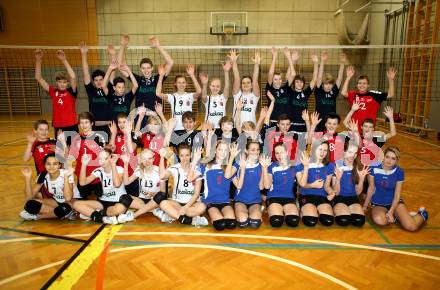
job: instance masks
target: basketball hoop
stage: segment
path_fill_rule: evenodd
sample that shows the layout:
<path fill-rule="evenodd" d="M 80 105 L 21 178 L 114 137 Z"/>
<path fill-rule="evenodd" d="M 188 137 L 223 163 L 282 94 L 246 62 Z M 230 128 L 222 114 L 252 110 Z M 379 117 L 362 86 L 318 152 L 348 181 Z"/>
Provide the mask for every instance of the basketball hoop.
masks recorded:
<path fill-rule="evenodd" d="M 232 38 L 234 34 L 236 31 L 236 26 L 234 22 L 224 22 L 222 26 L 222 28 L 224 36 L 224 45 L 231 45 Z"/>

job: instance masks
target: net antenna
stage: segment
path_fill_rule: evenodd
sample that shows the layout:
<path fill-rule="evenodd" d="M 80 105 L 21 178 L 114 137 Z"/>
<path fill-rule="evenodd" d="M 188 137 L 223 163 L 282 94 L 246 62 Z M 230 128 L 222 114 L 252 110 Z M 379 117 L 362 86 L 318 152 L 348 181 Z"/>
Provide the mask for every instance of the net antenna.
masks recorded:
<path fill-rule="evenodd" d="M 241 34 L 242 35 L 248 35 L 248 25 L 247 12 L 239 11 L 241 12 L 211 12 L 210 23 L 210 35 L 216 35 L 218 40 L 219 44 L 225 46 L 231 46 L 239 44 Z"/>

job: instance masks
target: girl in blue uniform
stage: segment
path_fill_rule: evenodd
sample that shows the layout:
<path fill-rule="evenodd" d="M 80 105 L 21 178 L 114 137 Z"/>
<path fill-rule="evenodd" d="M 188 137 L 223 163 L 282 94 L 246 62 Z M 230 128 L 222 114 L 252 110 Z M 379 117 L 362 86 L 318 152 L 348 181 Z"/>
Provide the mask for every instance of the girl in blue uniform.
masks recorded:
<path fill-rule="evenodd" d="M 236 218 L 239 227 L 245 227 L 249 226 L 253 228 L 259 228 L 261 224 L 261 202 L 262 202 L 260 190 L 264 188 L 262 173 L 262 167 L 259 161 L 260 157 L 260 146 L 258 141 L 249 141 L 246 145 L 245 154 L 240 155 L 239 163 L 234 163 L 235 157 L 237 157 L 240 151 L 238 149 L 236 144 L 231 145 L 229 159 L 225 174 L 225 178 L 231 178 L 236 188 L 235 201 L 234 205 Z M 262 157 L 262 162 L 270 162 L 263 159 L 270 159 Z"/>
<path fill-rule="evenodd" d="M 391 146 L 384 151 L 384 158 L 381 164 L 371 167 L 369 178 L 369 188 L 367 193 L 367 197 L 364 203 L 364 209 L 365 211 L 371 200 L 372 211 L 371 212 L 373 221 L 378 225 L 385 225 L 393 223 L 397 220 L 405 230 L 412 231 L 418 231 L 428 218 L 428 213 L 423 207 L 419 208 L 418 212 L 409 212 L 401 197 L 404 178 L 404 172 L 402 168 L 397 165 L 400 158 L 400 151 L 397 147 Z"/>
<path fill-rule="evenodd" d="M 195 150 L 190 171 L 188 175 L 189 182 L 203 177 L 204 183 L 204 191 L 201 200 L 206 206 L 208 215 L 212 221 L 213 225 L 216 230 L 233 229 L 236 227 L 236 223 L 234 211 L 230 203 L 230 196 L 229 191 L 231 183 L 231 178 L 225 178 L 225 172 L 228 155 L 229 146 L 227 141 L 219 141 L 217 144 L 214 159 L 207 163 L 196 166 L 201 157 L 201 149 Z"/>
<path fill-rule="evenodd" d="M 262 162 L 264 185 L 268 190 L 266 202 L 269 216 L 269 221 L 272 227 L 281 227 L 285 219 L 286 224 L 291 227 L 297 226 L 299 222 L 299 212 L 297 207 L 293 189 L 296 185 L 295 178 L 297 178 L 300 186 L 304 186 L 307 182 L 308 170 L 308 157 L 305 152 L 301 159 L 302 164 L 299 164 L 295 166 L 289 164 L 290 162 L 285 144 L 282 142 L 277 142 L 274 147 L 274 152 L 276 161 L 267 167 L 268 163 Z M 301 172 L 303 173 L 300 179 L 299 177 Z"/>
<path fill-rule="evenodd" d="M 322 225 L 329 226 L 333 224 L 334 220 L 333 211 L 331 205 L 331 201 L 334 196 L 334 192 L 331 186 L 331 178 L 334 172 L 334 163 L 329 163 L 329 144 L 326 142 L 322 142 L 318 141 L 313 145 L 310 163 L 309 162 L 307 182 L 305 185 L 300 187 L 300 196 L 299 203 L 301 207 L 301 215 L 303 223 L 307 226 L 314 226 L 317 224 L 318 218 Z M 299 178 L 301 181 L 303 173 L 299 173 Z"/>
<path fill-rule="evenodd" d="M 333 201 L 333 208 L 336 223 L 341 226 L 346 226 L 350 224 L 360 227 L 364 225 L 365 221 L 365 217 L 361 206 L 359 202 L 359 194 L 361 194 L 363 190 L 363 185 L 366 177 L 369 173 L 369 167 L 365 166 L 359 171 L 360 162 L 357 156 L 358 150 L 358 146 L 354 144 L 345 143 L 344 149 L 344 155 L 343 159 L 336 161 L 336 167 L 335 174 L 332 179 L 333 189 L 336 195 Z"/>

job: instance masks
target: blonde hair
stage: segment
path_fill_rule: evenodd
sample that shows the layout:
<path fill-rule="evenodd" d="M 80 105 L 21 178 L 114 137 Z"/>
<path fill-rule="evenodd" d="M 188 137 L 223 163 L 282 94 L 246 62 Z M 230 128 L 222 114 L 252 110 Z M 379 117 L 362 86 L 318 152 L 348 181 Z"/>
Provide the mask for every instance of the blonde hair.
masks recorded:
<path fill-rule="evenodd" d="M 252 121 L 246 121 L 242 123 L 242 130 L 255 130 L 256 128 L 255 122 L 254 124 Z"/>
<path fill-rule="evenodd" d="M 325 84 L 335 84 L 335 80 L 333 76 L 330 74 L 326 73 L 322 81 Z"/>
<path fill-rule="evenodd" d="M 391 152 L 396 155 L 397 163 L 400 159 L 400 149 L 398 147 L 394 146 L 391 146 L 387 147 L 384 151 L 384 156 L 389 152 Z"/>
<path fill-rule="evenodd" d="M 145 165 L 144 167 L 143 163 L 147 158 L 146 154 L 150 154 L 154 157 L 155 154 L 154 153 L 151 149 L 147 148 L 144 148 L 139 155 L 139 167 L 142 171 L 145 170 Z"/>

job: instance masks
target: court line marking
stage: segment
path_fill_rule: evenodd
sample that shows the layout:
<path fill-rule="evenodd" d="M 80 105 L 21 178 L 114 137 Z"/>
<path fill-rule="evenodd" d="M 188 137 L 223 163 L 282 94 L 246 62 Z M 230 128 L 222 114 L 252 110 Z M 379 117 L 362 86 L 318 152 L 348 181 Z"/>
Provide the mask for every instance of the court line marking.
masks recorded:
<path fill-rule="evenodd" d="M 27 234 L 41 236 L 46 237 L 71 241 L 84 243 L 87 240 L 77 239 L 72 237 L 55 235 L 46 233 L 37 232 L 33 231 L 29 231 L 11 228 L 5 227 L 0 227 L 0 230 L 6 231 L 10 231 L 14 232 Z"/>
<path fill-rule="evenodd" d="M 65 262 L 65 260 L 61 260 L 53 263 L 47 264 L 43 266 L 26 271 L 9 277 L 0 281 L 0 286 L 1 286 L 14 281 L 16 280 L 35 273 L 57 266 Z"/>
<path fill-rule="evenodd" d="M 107 227 L 104 223 L 88 240 L 89 244 L 84 244 L 85 246 L 77 251 L 57 272 L 53 277 L 51 277 L 41 289 L 57 289 L 62 290 L 67 289 L 71 289 L 78 281 L 96 259 L 102 252 L 106 244 L 108 244 L 114 236 L 122 227 L 122 225 L 114 225 Z"/>
<path fill-rule="evenodd" d="M 12 239 L 0 240 L 0 244 L 4 244 L 9 243 L 26 241 L 39 240 L 44 240 L 49 239 L 51 238 L 43 237 L 34 237 L 32 238 L 18 238 Z M 87 237 L 91 235 L 92 234 L 68 234 L 70 235 L 65 235 L 63 236 L 70 237 Z"/>
<path fill-rule="evenodd" d="M 263 239 L 268 239 L 288 241 L 303 242 L 316 244 L 323 243 L 321 244 L 335 245 L 345 247 L 355 248 L 399 254 L 440 261 L 440 257 L 430 255 L 411 252 L 392 249 L 378 247 L 366 245 L 346 243 L 342 242 L 337 242 L 324 240 L 320 240 L 301 238 L 297 238 L 277 236 L 248 235 L 244 234 L 232 234 L 218 233 L 214 234 L 210 233 L 200 233 L 178 232 L 120 232 L 115 235 L 119 236 L 142 235 L 185 236 L 193 236 L 216 237 L 231 237 L 240 238 Z"/>
<path fill-rule="evenodd" d="M 243 249 L 231 247 L 219 246 L 200 244 L 184 244 L 174 243 L 172 244 L 165 244 L 147 245 L 137 246 L 115 249 L 110 250 L 110 253 L 115 253 L 135 250 L 157 248 L 197 248 L 219 250 L 226 251 L 235 252 L 253 255 L 283 263 L 296 267 L 314 274 L 331 281 L 332 282 L 338 284 L 338 285 L 347 289 L 358 289 L 353 286 L 335 277 L 311 267 L 305 265 L 298 262 L 265 253 Z"/>
<path fill-rule="evenodd" d="M 368 223 L 375 232 L 388 244 L 392 244 L 392 243 L 380 229 L 378 226 L 377 226 L 367 217 L 366 219 Z"/>

